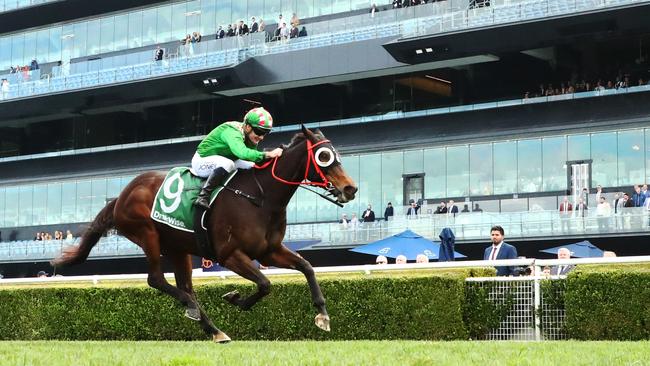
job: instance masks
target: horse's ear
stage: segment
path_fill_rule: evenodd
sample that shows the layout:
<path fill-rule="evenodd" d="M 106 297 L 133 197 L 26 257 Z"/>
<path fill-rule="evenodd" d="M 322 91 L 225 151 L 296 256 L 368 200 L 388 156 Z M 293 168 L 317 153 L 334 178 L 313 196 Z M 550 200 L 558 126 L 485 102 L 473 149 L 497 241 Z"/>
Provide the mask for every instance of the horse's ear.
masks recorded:
<path fill-rule="evenodd" d="M 317 140 L 317 139 L 312 131 L 307 128 L 303 125 L 301 125 L 302 132 L 305 136 L 308 139 L 313 142 L 316 142 Z"/>

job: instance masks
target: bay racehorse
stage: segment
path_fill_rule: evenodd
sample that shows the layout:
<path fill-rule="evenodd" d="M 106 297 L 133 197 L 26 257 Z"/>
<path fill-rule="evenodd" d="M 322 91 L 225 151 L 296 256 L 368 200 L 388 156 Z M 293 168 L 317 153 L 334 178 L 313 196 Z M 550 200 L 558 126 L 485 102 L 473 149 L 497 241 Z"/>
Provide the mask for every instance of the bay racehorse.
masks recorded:
<path fill-rule="evenodd" d="M 310 263 L 285 247 L 282 243 L 286 228 L 286 207 L 299 185 L 308 184 L 325 188 L 340 204 L 354 199 L 357 187 L 341 166 L 340 156 L 320 131 L 313 132 L 303 126 L 302 132 L 295 135 L 289 145 L 285 146 L 282 156 L 249 170 L 240 171 L 227 185 L 231 188 L 218 195 L 208 213 L 206 226 L 211 248 L 215 255 L 212 259 L 241 276 L 256 283 L 257 291 L 244 298 L 234 291 L 224 295 L 225 300 L 247 311 L 270 291 L 270 282 L 253 263 L 254 259 L 267 266 L 296 269 L 304 274 L 309 286 L 313 303 L 318 311 L 315 320 L 317 327 L 329 331 L 330 327 L 324 299 Z M 192 233 L 177 230 L 150 219 L 153 201 L 165 177 L 165 172 L 146 172 L 133 179 L 118 196 L 103 208 L 83 234 L 79 245 L 65 249 L 60 256 L 52 261 L 53 266 L 63 266 L 77 264 L 85 261 L 93 247 L 108 230 L 113 228 L 143 249 L 148 261 L 148 284 L 178 300 L 186 308 L 184 316 L 200 322 L 202 328 L 217 342 L 226 342 L 231 339 L 213 324 L 197 301 L 191 282 L 192 267 L 191 256 L 201 253 Z M 167 257 L 174 266 L 176 287 L 172 286 L 164 277 L 161 265 L 161 255 Z M 262 198 L 261 205 L 233 192 L 237 190 Z"/>

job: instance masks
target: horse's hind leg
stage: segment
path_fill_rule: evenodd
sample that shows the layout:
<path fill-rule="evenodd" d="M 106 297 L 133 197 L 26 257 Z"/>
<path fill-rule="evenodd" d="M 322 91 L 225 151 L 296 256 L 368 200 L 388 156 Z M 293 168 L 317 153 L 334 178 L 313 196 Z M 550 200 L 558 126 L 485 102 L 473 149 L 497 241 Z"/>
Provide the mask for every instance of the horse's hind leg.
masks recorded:
<path fill-rule="evenodd" d="M 223 343 L 230 341 L 230 338 L 216 327 L 208 317 L 196 299 L 196 295 L 193 289 L 191 278 L 192 272 L 192 263 L 190 254 L 182 255 L 172 257 L 175 270 L 175 276 L 177 288 L 189 294 L 194 300 L 198 306 L 200 314 L 200 323 L 202 328 L 207 334 L 212 335 L 214 342 Z"/>
<path fill-rule="evenodd" d="M 254 264 L 250 257 L 238 250 L 236 250 L 222 263 L 229 269 L 243 277 L 257 284 L 257 291 L 248 297 L 243 299 L 240 298 L 240 294 L 236 290 L 223 295 L 223 298 L 232 304 L 239 306 L 243 310 L 248 310 L 262 298 L 270 293 L 270 282 Z"/>
<path fill-rule="evenodd" d="M 283 246 L 278 250 L 274 251 L 262 259 L 263 264 L 284 268 L 288 268 L 297 270 L 304 274 L 308 282 L 313 303 L 319 313 L 315 318 L 315 322 L 318 327 L 326 331 L 330 331 L 330 320 L 325 305 L 325 300 L 319 285 L 317 281 L 311 264 L 306 260 Z"/>
<path fill-rule="evenodd" d="M 186 308 L 185 316 L 193 320 L 200 321 L 200 311 L 197 303 L 189 294 L 171 285 L 164 277 L 161 264 L 161 255 L 159 235 L 152 227 L 151 229 L 145 229 L 142 234 L 135 238 L 128 237 L 133 241 L 140 244 L 145 253 L 149 264 L 147 281 L 150 286 L 173 297 L 183 304 Z"/>

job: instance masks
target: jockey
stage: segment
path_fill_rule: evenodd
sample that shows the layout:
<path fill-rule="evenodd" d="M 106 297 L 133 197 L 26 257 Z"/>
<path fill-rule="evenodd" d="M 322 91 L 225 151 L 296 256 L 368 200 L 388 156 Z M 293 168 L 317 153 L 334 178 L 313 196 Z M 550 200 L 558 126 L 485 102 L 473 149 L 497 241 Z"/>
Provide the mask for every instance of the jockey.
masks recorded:
<path fill-rule="evenodd" d="M 227 175 L 236 169 L 250 169 L 255 163 L 265 159 L 278 157 L 282 155 L 282 148 L 263 152 L 256 150 L 256 147 L 272 129 L 272 116 L 262 106 L 251 110 L 245 115 L 243 123 L 234 121 L 223 123 L 211 131 L 199 144 L 192 160 L 192 170 L 196 175 L 207 179 L 194 204 L 202 208 L 208 209 L 211 194 Z"/>

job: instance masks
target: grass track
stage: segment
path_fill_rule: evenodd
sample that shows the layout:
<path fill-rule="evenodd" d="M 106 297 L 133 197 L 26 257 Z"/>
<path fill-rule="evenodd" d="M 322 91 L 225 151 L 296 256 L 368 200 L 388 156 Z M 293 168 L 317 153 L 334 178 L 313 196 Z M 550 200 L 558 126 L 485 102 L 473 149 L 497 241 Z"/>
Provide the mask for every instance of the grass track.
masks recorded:
<path fill-rule="evenodd" d="M 476 342 L 371 341 L 337 342 L 235 342 L 225 345 L 218 345 L 211 342 L 77 342 L 42 341 L 34 342 L 6 341 L 0 343 L 0 365 L 66 366 L 71 365 L 167 365 L 171 366 L 202 365 L 416 365 L 644 365 L 650 365 L 650 342 Z"/>

